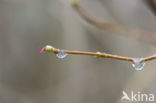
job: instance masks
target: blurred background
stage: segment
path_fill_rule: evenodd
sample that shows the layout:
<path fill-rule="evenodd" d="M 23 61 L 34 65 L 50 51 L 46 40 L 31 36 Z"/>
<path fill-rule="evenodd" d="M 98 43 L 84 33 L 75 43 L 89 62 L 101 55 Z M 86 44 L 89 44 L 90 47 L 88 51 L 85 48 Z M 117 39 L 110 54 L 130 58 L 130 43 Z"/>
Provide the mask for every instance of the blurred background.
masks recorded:
<path fill-rule="evenodd" d="M 0 76 L 0 103 L 131 103 L 127 101 L 121 101 L 122 91 L 129 93 L 132 91 L 136 92 L 156 94 L 156 64 L 154 60 L 147 63 L 142 71 L 135 71 L 130 62 L 128 62 L 103 58 L 95 58 L 91 56 L 73 55 L 69 55 L 63 59 L 59 59 L 52 53 L 39 53 L 39 47 L 42 47 L 46 45 L 52 45 L 58 48 L 73 50 L 91 51 L 95 52 L 99 51 L 118 55 L 134 57 L 143 57 L 151 55 L 156 52 L 155 45 L 133 38 L 127 37 L 103 30 L 91 25 L 81 18 L 78 14 L 70 5 L 70 0 L 0 0 Z M 156 21 L 155 14 L 144 0 L 79 0 L 80 4 L 84 7 L 89 14 L 109 22 L 122 25 L 128 27 L 147 31 L 156 32 Z"/>

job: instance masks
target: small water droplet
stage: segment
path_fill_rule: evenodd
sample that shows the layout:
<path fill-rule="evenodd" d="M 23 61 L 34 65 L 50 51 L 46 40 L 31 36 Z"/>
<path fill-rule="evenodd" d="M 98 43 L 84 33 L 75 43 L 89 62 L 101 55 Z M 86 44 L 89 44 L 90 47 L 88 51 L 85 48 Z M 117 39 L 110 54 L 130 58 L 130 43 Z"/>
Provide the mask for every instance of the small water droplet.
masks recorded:
<path fill-rule="evenodd" d="M 62 59 L 66 57 L 68 55 L 65 51 L 61 50 L 60 49 L 56 55 L 57 57 Z"/>
<path fill-rule="evenodd" d="M 139 59 L 134 59 L 133 62 L 134 60 L 134 64 L 131 65 L 136 69 L 134 70 L 138 70 L 137 71 L 144 69 L 143 68 L 145 64 L 143 60 Z"/>

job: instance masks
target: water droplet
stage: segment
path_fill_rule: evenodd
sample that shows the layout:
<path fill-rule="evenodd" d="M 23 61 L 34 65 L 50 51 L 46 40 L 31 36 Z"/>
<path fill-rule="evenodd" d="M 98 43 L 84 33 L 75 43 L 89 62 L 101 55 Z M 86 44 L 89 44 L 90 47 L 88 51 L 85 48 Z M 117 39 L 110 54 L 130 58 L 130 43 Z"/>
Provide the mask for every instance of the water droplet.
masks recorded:
<path fill-rule="evenodd" d="M 62 59 L 66 57 L 68 55 L 65 51 L 61 50 L 60 49 L 56 55 L 57 57 Z"/>
<path fill-rule="evenodd" d="M 143 68 L 145 64 L 143 60 L 139 59 L 134 59 L 133 62 L 134 60 L 134 64 L 131 65 L 136 69 L 134 70 L 138 70 L 137 71 L 144 69 Z"/>

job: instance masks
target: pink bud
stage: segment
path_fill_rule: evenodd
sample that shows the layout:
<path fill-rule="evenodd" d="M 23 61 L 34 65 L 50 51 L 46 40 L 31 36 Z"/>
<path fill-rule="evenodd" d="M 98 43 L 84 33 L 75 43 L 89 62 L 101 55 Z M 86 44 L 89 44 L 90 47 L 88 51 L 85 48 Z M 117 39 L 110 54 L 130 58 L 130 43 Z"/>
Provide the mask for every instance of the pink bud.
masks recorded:
<path fill-rule="evenodd" d="M 39 52 L 42 53 L 44 50 L 44 48 L 39 48 Z"/>

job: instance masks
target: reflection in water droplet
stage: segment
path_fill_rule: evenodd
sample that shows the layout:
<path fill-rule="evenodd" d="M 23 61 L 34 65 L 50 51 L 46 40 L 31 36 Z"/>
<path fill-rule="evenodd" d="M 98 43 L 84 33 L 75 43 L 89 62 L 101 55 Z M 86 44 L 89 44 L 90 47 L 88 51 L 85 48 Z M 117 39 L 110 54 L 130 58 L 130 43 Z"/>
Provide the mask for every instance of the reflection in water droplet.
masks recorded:
<path fill-rule="evenodd" d="M 135 63 L 131 65 L 133 66 L 135 70 L 140 71 L 138 70 L 142 70 L 145 64 L 143 61 L 144 60 L 138 59 L 135 59 L 133 60 Z"/>
<path fill-rule="evenodd" d="M 68 55 L 65 51 L 59 50 L 59 51 L 56 55 L 57 57 L 62 59 L 66 57 Z"/>

